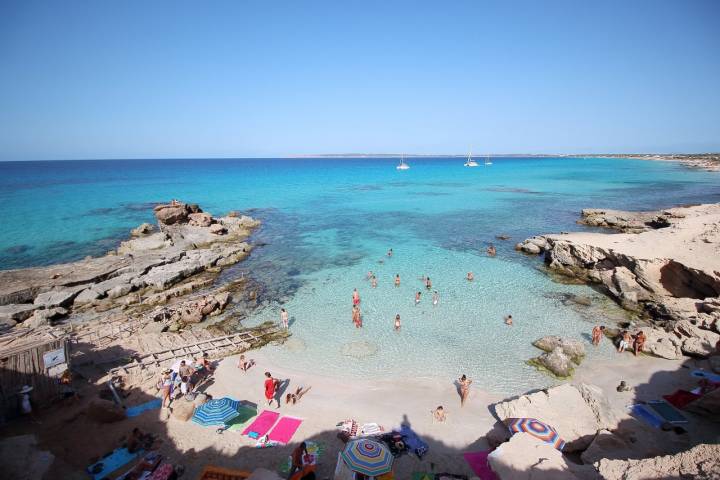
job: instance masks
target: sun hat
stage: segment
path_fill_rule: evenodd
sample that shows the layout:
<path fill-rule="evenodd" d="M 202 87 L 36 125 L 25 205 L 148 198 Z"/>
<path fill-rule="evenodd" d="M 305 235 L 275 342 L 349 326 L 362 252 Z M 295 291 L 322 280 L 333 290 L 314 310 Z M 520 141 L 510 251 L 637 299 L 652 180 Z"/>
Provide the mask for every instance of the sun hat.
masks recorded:
<path fill-rule="evenodd" d="M 34 387 L 28 385 L 24 385 L 20 390 L 19 393 L 23 394 L 32 391 Z"/>

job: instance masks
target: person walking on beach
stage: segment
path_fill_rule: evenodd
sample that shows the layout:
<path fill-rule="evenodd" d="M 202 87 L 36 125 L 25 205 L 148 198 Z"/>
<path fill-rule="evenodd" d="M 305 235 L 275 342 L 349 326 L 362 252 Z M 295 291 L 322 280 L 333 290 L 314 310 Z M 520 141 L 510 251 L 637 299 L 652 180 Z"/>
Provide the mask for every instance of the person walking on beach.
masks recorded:
<path fill-rule="evenodd" d="M 439 295 L 437 291 L 436 290 L 433 294 L 432 299 L 432 303 L 434 306 L 438 304 L 439 300 Z"/>
<path fill-rule="evenodd" d="M 270 372 L 265 372 L 264 391 L 265 397 L 268 403 L 270 407 L 275 396 L 278 382 L 279 381 L 273 378 Z M 278 399 L 278 408 L 280 407 L 280 403 Z"/>
<path fill-rule="evenodd" d="M 360 297 L 358 292 L 356 288 L 355 288 L 352 295 L 353 305 L 359 305 L 360 301 Z"/>
<path fill-rule="evenodd" d="M 422 292 L 418 291 L 415 296 L 415 303 L 416 305 L 420 303 L 421 297 L 421 293 Z"/>
<path fill-rule="evenodd" d="M 468 379 L 464 373 L 458 381 L 459 386 L 460 390 L 461 402 L 461 407 L 463 406 L 466 400 L 469 395 L 469 387 L 472 383 L 472 380 Z"/>
<path fill-rule="evenodd" d="M 645 343 L 647 338 L 643 332 L 644 331 L 639 331 L 636 335 L 634 339 L 634 343 L 633 345 L 634 351 L 634 355 L 637 356 L 639 352 L 643 352 L 644 346 Z"/>
<path fill-rule="evenodd" d="M 400 315 L 398 314 L 396 314 L 394 325 L 394 327 L 395 331 L 399 331 L 401 327 L 401 322 Z"/>
<path fill-rule="evenodd" d="M 430 279 L 430 277 L 427 277 L 425 281 L 426 286 L 427 290 L 431 290 L 432 288 L 432 283 Z"/>
<path fill-rule="evenodd" d="M 399 287 L 401 282 L 399 273 L 398 275 L 397 273 L 394 280 L 394 283 L 395 287 Z"/>
<path fill-rule="evenodd" d="M 280 313 L 282 326 L 285 330 L 289 330 L 288 314 L 285 308 L 281 308 L 281 315 Z"/>
<path fill-rule="evenodd" d="M 599 345 L 600 342 L 605 329 L 605 326 L 595 326 L 592 330 L 592 344 L 596 346 Z"/>

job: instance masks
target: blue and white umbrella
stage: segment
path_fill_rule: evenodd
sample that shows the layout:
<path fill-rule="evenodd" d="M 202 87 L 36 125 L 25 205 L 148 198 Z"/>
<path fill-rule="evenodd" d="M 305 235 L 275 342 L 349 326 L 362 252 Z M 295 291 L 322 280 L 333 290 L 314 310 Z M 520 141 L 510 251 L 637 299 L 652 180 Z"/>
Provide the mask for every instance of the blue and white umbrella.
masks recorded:
<path fill-rule="evenodd" d="M 203 426 L 225 425 L 225 424 L 239 415 L 239 411 L 240 401 L 225 397 L 224 398 L 211 400 L 200 406 L 195 411 L 192 421 Z"/>

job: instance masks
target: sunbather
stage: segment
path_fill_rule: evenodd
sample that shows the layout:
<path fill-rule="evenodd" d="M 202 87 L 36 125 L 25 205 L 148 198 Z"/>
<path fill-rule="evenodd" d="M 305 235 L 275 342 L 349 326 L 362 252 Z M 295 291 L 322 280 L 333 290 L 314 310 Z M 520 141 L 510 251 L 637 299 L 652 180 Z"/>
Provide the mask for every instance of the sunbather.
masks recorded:
<path fill-rule="evenodd" d="M 434 420 L 438 422 L 444 422 L 446 419 L 446 414 L 443 408 L 443 406 L 439 406 L 434 410 L 436 411 L 431 411 Z"/>

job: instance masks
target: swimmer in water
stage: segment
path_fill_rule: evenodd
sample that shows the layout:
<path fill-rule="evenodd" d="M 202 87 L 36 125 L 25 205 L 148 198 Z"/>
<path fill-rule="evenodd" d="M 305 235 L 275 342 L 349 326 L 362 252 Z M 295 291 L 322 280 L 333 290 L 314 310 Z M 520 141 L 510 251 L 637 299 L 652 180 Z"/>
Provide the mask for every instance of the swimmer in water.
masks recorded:
<path fill-rule="evenodd" d="M 387 253 L 388 258 L 389 257 L 392 257 L 393 253 L 393 249 L 391 248 L 390 248 Z"/>
<path fill-rule="evenodd" d="M 432 299 L 432 303 L 433 305 L 437 305 L 439 301 L 439 295 L 437 291 L 436 290 L 433 294 Z"/>
<path fill-rule="evenodd" d="M 394 285 L 397 287 L 399 287 L 401 282 L 399 274 L 396 274 L 394 281 Z"/>
<path fill-rule="evenodd" d="M 512 326 L 513 324 L 513 319 L 512 315 L 507 315 L 504 320 L 504 323 L 509 326 Z"/>
<path fill-rule="evenodd" d="M 429 277 L 427 277 L 425 281 L 426 286 L 427 290 L 431 290 L 432 288 L 432 283 Z"/>
<path fill-rule="evenodd" d="M 422 292 L 418 291 L 415 296 L 415 304 L 418 305 L 421 299 L 421 293 Z"/>
<path fill-rule="evenodd" d="M 371 287 L 376 288 L 377 286 L 377 280 L 375 276 L 376 275 L 372 275 L 371 280 L 370 278 L 371 286 Z"/>
<path fill-rule="evenodd" d="M 394 326 L 394 330 L 399 331 L 401 327 L 401 321 L 400 316 L 398 313 L 395 318 Z"/>
<path fill-rule="evenodd" d="M 473 272 L 468 272 L 466 277 L 468 281 L 472 281 L 474 280 L 474 276 Z"/>

